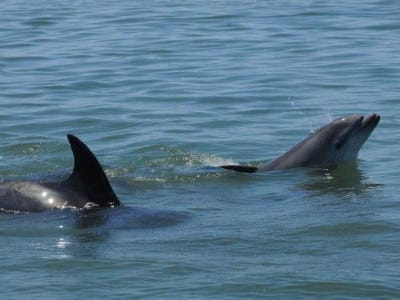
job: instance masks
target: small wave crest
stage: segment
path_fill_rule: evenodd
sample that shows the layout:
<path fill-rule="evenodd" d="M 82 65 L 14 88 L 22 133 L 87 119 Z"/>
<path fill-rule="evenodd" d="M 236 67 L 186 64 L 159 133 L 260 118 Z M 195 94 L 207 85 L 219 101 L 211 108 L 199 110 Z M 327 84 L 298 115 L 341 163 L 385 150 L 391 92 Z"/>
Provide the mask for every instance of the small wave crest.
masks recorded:
<path fill-rule="evenodd" d="M 105 171 L 109 178 L 116 178 L 117 182 L 130 185 L 151 186 L 167 183 L 175 182 L 182 183 L 206 180 L 220 176 L 219 166 L 229 164 L 236 164 L 233 160 L 206 153 L 190 153 L 180 148 L 161 145 L 156 145 L 139 149 L 134 157 L 132 161 L 121 161 L 124 166 L 118 167 L 111 169 L 107 168 Z"/>

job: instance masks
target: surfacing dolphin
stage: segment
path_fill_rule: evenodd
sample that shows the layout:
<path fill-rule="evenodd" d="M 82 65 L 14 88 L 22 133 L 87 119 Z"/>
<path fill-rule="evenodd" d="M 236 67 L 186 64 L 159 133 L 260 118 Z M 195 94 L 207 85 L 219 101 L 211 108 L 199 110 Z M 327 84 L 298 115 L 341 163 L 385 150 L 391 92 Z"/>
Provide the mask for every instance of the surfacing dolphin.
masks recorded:
<path fill-rule="evenodd" d="M 322 127 L 297 144 L 288 151 L 282 155 L 268 163 L 258 167 L 254 166 L 228 165 L 221 166 L 221 168 L 242 172 L 252 173 L 257 172 L 279 170 L 300 167 L 333 167 L 345 161 L 356 159 L 360 149 L 379 122 L 380 118 L 379 114 L 372 114 L 368 116 L 356 115 L 351 115 L 339 118 Z"/>
<path fill-rule="evenodd" d="M 60 208 L 80 208 L 103 207 L 110 207 L 119 206 L 120 203 L 111 186 L 104 172 L 102 167 L 95 156 L 91 151 L 83 142 L 73 135 L 67 135 L 74 157 L 74 168 L 72 173 L 66 181 L 58 182 L 6 181 L 0 183 L 0 211 L 9 212 L 38 212 Z"/>

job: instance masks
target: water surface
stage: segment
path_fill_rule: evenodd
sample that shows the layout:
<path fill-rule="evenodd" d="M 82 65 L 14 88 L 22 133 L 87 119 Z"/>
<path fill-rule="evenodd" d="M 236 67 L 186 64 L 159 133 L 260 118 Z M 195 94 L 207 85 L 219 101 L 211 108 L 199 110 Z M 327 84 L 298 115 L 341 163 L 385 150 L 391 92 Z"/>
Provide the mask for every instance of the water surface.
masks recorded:
<path fill-rule="evenodd" d="M 399 233 L 400 227 L 398 194 L 400 165 L 398 161 L 400 73 L 400 5 L 395 1 L 342 1 L 336 2 L 304 1 L 300 3 L 287 1 L 140 1 L 111 3 L 107 1 L 6 1 L 0 3 L 0 178 L 62 180 L 72 167 L 72 155 L 66 139 L 67 132 L 77 135 L 91 147 L 102 163 L 124 207 L 85 214 L 78 211 L 62 211 L 39 214 L 0 215 L 0 248 L 1 284 L 3 297 L 13 299 L 30 298 L 69 299 L 89 297 L 167 299 L 346 298 L 398 298 L 400 294 Z M 263 163 L 280 154 L 312 131 L 336 117 L 353 113 L 367 114 L 374 112 L 381 114 L 381 122 L 361 151 L 357 162 L 332 171 L 294 170 L 251 175 L 218 170 L 215 166 L 232 162 Z"/>

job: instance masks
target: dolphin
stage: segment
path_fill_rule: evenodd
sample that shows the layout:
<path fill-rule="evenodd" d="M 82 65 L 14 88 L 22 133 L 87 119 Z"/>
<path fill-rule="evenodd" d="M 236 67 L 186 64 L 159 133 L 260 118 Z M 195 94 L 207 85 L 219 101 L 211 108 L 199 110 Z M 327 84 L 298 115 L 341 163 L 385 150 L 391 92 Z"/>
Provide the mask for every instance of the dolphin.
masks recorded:
<path fill-rule="evenodd" d="M 95 156 L 87 146 L 74 135 L 68 133 L 67 137 L 70 144 L 74 159 L 74 167 L 71 175 L 65 180 L 60 182 L 4 181 L 0 181 L 0 211 L 7 212 L 41 212 L 55 209 L 70 208 L 112 207 L 119 206 L 120 202 L 114 192 L 104 172 L 102 167 Z"/>
<path fill-rule="evenodd" d="M 367 116 L 357 115 L 350 115 L 336 119 L 330 123 L 322 127 L 294 146 L 284 154 L 266 164 L 259 166 L 225 165 L 221 166 L 222 168 L 241 172 L 253 173 L 258 172 L 280 170 L 301 167 L 320 167 L 325 168 L 334 167 L 343 162 L 356 159 L 359 151 L 379 122 L 380 116 L 376 113 Z"/>

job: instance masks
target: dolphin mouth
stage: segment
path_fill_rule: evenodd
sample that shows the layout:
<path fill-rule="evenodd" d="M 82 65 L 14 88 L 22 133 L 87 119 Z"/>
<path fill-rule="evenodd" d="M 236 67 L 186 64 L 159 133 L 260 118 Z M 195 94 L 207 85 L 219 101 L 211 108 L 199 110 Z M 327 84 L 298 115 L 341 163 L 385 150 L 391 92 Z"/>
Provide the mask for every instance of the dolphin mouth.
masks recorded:
<path fill-rule="evenodd" d="M 361 123 L 361 129 L 365 129 L 367 128 L 371 130 L 372 130 L 376 127 L 380 120 L 380 115 L 375 113 L 373 114 L 372 114 L 362 118 Z"/>

